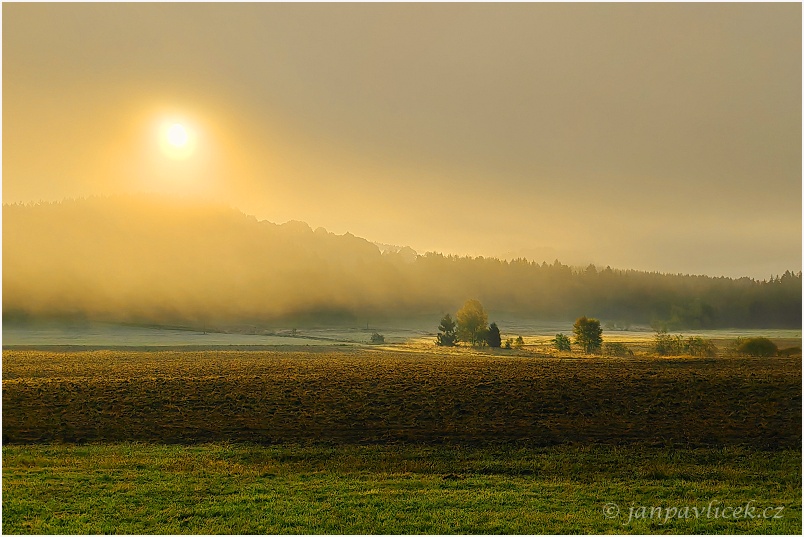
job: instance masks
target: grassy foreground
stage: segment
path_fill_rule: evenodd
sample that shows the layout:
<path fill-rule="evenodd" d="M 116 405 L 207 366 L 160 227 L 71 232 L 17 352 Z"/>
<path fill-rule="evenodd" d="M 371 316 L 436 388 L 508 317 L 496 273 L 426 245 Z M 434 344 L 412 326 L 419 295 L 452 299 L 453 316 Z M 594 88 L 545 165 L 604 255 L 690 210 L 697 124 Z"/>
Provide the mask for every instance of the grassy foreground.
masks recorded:
<path fill-rule="evenodd" d="M 118 443 L 83 445 L 24 445 L 3 447 L 3 533 L 250 534 L 279 533 L 309 534 L 474 533 L 740 533 L 801 534 L 801 452 L 794 450 L 766 452 L 737 448 L 690 449 L 556 446 L 544 448 L 429 446 L 262 446 L 243 444 L 208 444 L 189 446 Z M 747 516 L 741 511 L 750 502 Z"/>

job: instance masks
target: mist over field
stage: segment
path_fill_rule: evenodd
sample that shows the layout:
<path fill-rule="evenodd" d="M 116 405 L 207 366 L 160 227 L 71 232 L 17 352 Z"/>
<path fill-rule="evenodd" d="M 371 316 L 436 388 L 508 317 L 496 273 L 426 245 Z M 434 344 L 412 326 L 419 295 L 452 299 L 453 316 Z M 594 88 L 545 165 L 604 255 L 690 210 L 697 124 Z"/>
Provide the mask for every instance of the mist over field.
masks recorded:
<path fill-rule="evenodd" d="M 663 3 L 7 2 L 2 7 L 2 532 L 8 534 L 278 535 L 353 534 L 801 534 L 802 126 L 802 4 L 790 2 Z"/>
<path fill-rule="evenodd" d="M 3 207 L 3 311 L 6 321 L 43 317 L 72 318 L 145 323 L 178 323 L 192 326 L 280 321 L 353 323 L 360 319 L 432 315 L 435 323 L 439 315 L 456 310 L 467 298 L 477 298 L 492 312 L 543 319 L 568 320 L 583 314 L 623 323 L 662 324 L 677 328 L 756 327 L 795 327 L 801 324 L 801 275 L 788 272 L 770 281 L 703 276 L 666 275 L 601 267 L 570 267 L 556 260 L 512 260 L 447 256 L 431 252 L 420 256 L 410 248 L 382 247 L 348 233 L 339 235 L 294 220 L 278 226 L 225 206 L 149 196 L 123 196 Z"/>

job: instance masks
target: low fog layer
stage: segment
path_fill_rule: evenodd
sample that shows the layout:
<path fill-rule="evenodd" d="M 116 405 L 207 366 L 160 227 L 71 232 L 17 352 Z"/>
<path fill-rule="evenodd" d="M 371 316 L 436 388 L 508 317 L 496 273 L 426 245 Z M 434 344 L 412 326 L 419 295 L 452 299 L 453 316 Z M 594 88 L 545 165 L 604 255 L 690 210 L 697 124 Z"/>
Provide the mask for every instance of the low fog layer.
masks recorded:
<path fill-rule="evenodd" d="M 549 263 L 446 256 L 433 253 L 418 255 L 409 248 L 383 248 L 351 234 L 338 235 L 294 221 L 279 225 L 253 218 L 231 208 L 147 197 L 118 197 L 3 207 L 3 311 L 6 321 L 31 317 L 73 316 L 101 320 L 198 325 L 276 322 L 280 320 L 353 322 L 357 319 L 433 315 L 435 324 L 440 314 L 454 311 L 468 298 L 478 298 L 492 312 L 558 320 L 589 314 L 608 320 L 641 323 L 662 322 L 681 327 L 752 326 L 796 326 L 801 324 L 801 275 L 788 273 L 770 282 L 625 271 L 593 266 L 574 269 L 557 261 Z"/>

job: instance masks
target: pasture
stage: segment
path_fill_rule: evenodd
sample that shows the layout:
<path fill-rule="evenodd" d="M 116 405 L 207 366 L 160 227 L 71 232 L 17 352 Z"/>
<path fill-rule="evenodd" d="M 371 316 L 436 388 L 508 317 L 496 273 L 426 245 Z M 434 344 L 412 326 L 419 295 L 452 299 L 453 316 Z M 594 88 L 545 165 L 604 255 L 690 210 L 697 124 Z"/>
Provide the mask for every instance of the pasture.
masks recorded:
<path fill-rule="evenodd" d="M 759 451 L 740 448 L 674 449 L 567 445 L 544 448 L 389 445 L 355 446 L 267 446 L 219 443 L 188 446 L 126 443 L 84 445 L 16 445 L 3 448 L 3 532 L 37 534 L 453 534 L 696 533 L 801 534 L 801 458 L 798 450 Z M 696 507 L 699 515 L 643 517 L 629 520 L 629 510 L 638 505 L 664 508 Z M 732 514 L 749 502 L 755 509 L 749 516 Z M 730 508 L 732 516 L 722 517 L 723 508 Z"/>

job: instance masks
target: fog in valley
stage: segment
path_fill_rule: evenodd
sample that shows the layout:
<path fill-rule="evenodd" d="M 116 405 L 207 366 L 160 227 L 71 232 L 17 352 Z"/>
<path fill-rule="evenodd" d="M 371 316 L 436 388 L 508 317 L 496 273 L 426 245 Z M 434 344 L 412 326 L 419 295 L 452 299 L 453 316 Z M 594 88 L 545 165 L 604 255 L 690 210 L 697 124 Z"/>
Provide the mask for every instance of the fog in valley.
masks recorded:
<path fill-rule="evenodd" d="M 788 271 L 770 281 L 652 273 L 593 266 L 572 267 L 557 260 L 501 260 L 493 258 L 445 256 L 436 252 L 418 253 L 408 247 L 379 246 L 349 233 L 338 235 L 294 220 L 280 225 L 254 218 L 224 205 L 154 196 L 123 196 L 3 207 L 3 312 L 5 321 L 39 318 L 88 319 L 122 322 L 175 324 L 196 327 L 262 323 L 358 323 L 362 320 L 430 316 L 436 321 L 441 314 L 455 311 L 467 298 L 477 298 L 494 313 L 549 320 L 568 320 L 584 313 L 612 321 L 700 328 L 747 326 L 794 326 L 801 323 L 801 274 Z"/>

